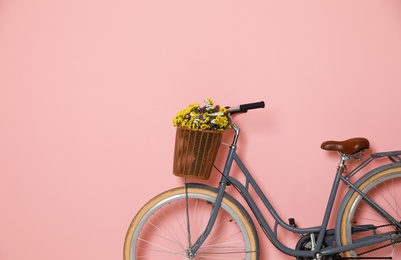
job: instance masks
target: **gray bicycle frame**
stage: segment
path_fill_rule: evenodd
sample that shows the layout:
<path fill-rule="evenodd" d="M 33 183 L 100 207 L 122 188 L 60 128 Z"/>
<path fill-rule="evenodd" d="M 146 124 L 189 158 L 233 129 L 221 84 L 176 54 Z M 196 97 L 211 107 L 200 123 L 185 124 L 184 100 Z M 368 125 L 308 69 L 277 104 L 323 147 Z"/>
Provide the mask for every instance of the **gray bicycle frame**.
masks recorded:
<path fill-rule="evenodd" d="M 331 245 L 323 247 L 324 240 L 340 182 L 344 182 L 349 188 L 359 193 L 366 202 L 376 211 L 391 223 L 401 228 L 401 224 L 397 222 L 394 218 L 369 198 L 352 183 L 348 179 L 376 158 L 386 156 L 392 156 L 391 152 L 386 153 L 376 154 L 356 167 L 350 174 L 343 176 L 343 170 L 345 166 L 345 162 L 351 158 L 346 155 L 342 155 L 341 161 L 336 173 L 322 222 L 320 226 L 304 228 L 293 227 L 282 220 L 262 191 L 236 152 L 236 146 L 240 131 L 236 125 L 232 125 L 235 131 L 235 135 L 227 156 L 224 168 L 217 192 L 217 196 L 210 218 L 209 222 L 204 232 L 189 250 L 189 255 L 194 255 L 210 233 L 216 220 L 219 209 L 226 190 L 226 186 L 231 184 L 235 186 L 244 198 L 265 233 L 275 247 L 287 255 L 303 257 L 316 257 L 317 252 L 324 256 L 339 253 L 350 250 L 383 242 L 389 240 L 387 236 L 382 237 L 374 236 L 370 239 L 359 241 L 347 246 Z M 291 232 L 303 235 L 308 234 L 317 234 L 316 246 L 314 251 L 298 250 L 290 248 L 283 244 L 277 237 L 277 227 L 278 225 Z M 252 187 L 271 215 L 276 220 L 274 231 L 267 222 L 264 216 L 248 191 L 250 186 Z M 245 177 L 245 185 L 229 175 L 233 162 L 237 162 L 236 163 Z M 401 233 L 391 237 L 391 239 L 396 239 L 401 238 Z M 394 155 L 400 155 L 401 151 L 396 151 Z"/>

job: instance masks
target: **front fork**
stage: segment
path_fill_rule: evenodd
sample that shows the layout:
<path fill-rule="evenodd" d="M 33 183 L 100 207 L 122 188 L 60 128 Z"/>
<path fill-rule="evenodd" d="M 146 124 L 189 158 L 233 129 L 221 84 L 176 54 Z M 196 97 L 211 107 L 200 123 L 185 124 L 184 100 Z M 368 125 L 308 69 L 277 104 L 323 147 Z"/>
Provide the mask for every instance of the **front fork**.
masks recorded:
<path fill-rule="evenodd" d="M 190 217 L 187 211 L 187 217 L 188 239 L 188 245 L 189 247 L 186 252 L 188 260 L 189 259 L 193 259 L 196 255 L 198 250 L 206 239 L 210 233 L 214 225 L 217 218 L 218 213 L 221 206 L 222 200 L 224 196 L 227 183 L 220 182 L 217 193 L 217 196 L 213 205 L 210 217 L 207 225 L 204 232 L 203 232 L 193 245 L 191 245 L 190 226 Z M 187 189 L 187 183 L 185 183 L 186 191 Z M 188 204 L 186 204 L 186 208 L 188 208 Z M 188 199 L 187 198 L 186 203 L 188 203 Z M 187 196 L 187 191 L 186 194 Z"/>

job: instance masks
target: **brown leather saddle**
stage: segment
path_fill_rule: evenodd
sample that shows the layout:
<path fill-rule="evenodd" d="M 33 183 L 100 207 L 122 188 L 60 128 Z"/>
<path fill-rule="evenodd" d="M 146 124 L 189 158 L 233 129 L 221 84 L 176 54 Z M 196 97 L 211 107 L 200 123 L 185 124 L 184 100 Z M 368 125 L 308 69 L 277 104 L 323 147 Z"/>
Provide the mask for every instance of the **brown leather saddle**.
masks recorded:
<path fill-rule="evenodd" d="M 354 138 L 348 139 L 344 141 L 327 141 L 322 143 L 321 146 L 322 149 L 331 151 L 335 151 L 349 155 L 353 155 L 366 149 L 369 149 L 370 145 L 368 139 L 359 137 L 358 138 Z"/>

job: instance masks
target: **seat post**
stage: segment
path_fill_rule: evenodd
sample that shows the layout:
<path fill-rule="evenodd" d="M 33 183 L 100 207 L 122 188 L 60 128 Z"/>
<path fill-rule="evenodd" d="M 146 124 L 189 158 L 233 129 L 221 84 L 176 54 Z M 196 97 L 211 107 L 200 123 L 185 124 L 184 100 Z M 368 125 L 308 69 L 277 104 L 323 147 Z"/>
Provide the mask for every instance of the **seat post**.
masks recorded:
<path fill-rule="evenodd" d="M 347 169 L 347 167 L 346 162 L 350 160 L 352 157 L 344 153 L 338 152 L 338 153 L 341 157 L 341 159 L 339 165 L 337 166 L 337 170 L 342 171 L 340 172 L 345 173 Z"/>

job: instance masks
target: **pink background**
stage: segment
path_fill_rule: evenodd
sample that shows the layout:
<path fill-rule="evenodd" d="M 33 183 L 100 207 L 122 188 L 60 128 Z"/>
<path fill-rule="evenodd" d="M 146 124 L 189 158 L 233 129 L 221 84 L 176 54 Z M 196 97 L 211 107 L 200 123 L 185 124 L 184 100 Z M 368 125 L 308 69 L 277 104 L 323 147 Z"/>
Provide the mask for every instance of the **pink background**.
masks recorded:
<path fill-rule="evenodd" d="M 240 1 L 234 0 L 200 1 L 178 0 L 106 1 L 102 0 L 38 1 L 1 0 L 0 8 L 0 260 L 38 259 L 45 260 L 121 259 L 125 233 L 131 220 L 140 207 L 156 193 L 182 184 L 182 180 L 171 175 L 174 135 L 175 131 L 171 120 L 178 110 L 209 96 L 218 104 L 229 105 L 265 100 L 267 108 L 238 117 L 237 123 L 244 129 L 239 152 L 284 219 L 295 217 L 299 226 L 318 225 L 323 212 L 338 156 L 320 150 L 320 143 L 326 140 L 363 136 L 371 140 L 372 152 L 401 149 L 400 99 L 401 87 L 401 2 L 397 0 L 375 1 Z M 293 259 L 280 253 L 262 237 L 262 259 Z M 291 234 L 284 237 L 291 244 L 297 237 Z"/>

